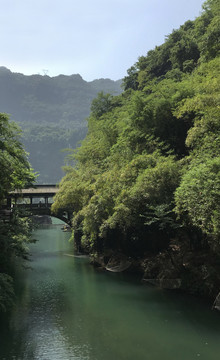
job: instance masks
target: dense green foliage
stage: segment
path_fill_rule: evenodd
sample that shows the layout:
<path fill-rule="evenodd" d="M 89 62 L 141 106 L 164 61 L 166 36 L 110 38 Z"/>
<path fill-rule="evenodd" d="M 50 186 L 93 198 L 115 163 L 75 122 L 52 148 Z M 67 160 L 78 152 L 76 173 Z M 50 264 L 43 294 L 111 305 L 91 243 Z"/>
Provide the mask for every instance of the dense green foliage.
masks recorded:
<path fill-rule="evenodd" d="M 19 139 L 20 135 L 20 131 L 18 127 L 15 123 L 10 123 L 6 114 L 0 114 L 0 175 L 0 201 L 5 198 L 5 195 L 10 191 L 16 188 L 20 189 L 26 185 L 30 182 L 33 181 L 33 177 L 30 173 L 29 164 L 27 160 L 26 155 L 22 146 Z"/>
<path fill-rule="evenodd" d="M 53 208 L 55 212 L 61 207 L 67 207 L 73 211 L 73 228 L 76 241 L 82 240 L 83 244 L 92 251 L 101 252 L 105 249 L 116 249 L 132 255 L 142 255 L 147 251 L 160 251 L 168 246 L 170 239 L 188 229 L 192 232 L 199 232 L 201 241 L 205 237 L 217 252 L 220 242 L 220 148 L 219 144 L 220 134 L 219 92 L 220 76 L 219 38 L 220 32 L 220 3 L 216 0 L 209 0 L 204 5 L 204 12 L 194 21 L 188 21 L 182 26 L 167 37 L 165 43 L 139 58 L 136 64 L 128 70 L 128 76 L 123 80 L 124 91 L 119 97 L 101 93 L 92 103 L 90 116 L 88 120 L 88 134 L 78 151 L 69 156 L 69 160 L 77 161 L 77 166 L 66 167 L 66 175 L 61 182 Z"/>
<path fill-rule="evenodd" d="M 88 135 L 77 152 L 69 156 L 69 160 L 77 161 L 77 167 L 66 167 L 66 174 L 61 183 L 53 208 L 56 212 L 61 207 L 67 207 L 73 211 L 73 228 L 76 241 L 81 239 L 85 247 L 98 252 L 108 249 L 115 249 L 132 254 L 140 255 L 147 251 L 159 251 L 167 246 L 171 238 L 184 228 L 201 232 L 201 239 L 206 236 L 211 244 L 220 244 L 220 136 L 219 90 L 220 78 L 219 38 L 220 32 L 220 6 L 218 0 L 209 0 L 204 5 L 204 12 L 194 21 L 188 21 L 182 26 L 167 37 L 165 43 L 139 58 L 138 62 L 128 70 L 128 76 L 123 80 L 124 92 L 118 96 L 100 93 L 92 103 L 90 116 L 88 120 Z"/>
<path fill-rule="evenodd" d="M 10 212 L 10 210 L 5 211 L 4 208 L 5 200 L 9 192 L 15 189 L 20 189 L 33 183 L 34 179 L 34 175 L 31 171 L 25 152 L 20 141 L 20 131 L 16 124 L 10 122 L 6 114 L 0 114 L 0 312 L 5 310 L 11 305 L 14 293 L 13 282 L 13 267 L 14 263 L 17 258 L 27 259 L 28 253 L 27 244 L 30 240 L 30 224 L 27 218 L 23 217 L 21 218 L 16 211 Z"/>
<path fill-rule="evenodd" d="M 62 75 L 55 77 L 37 75 L 27 76 L 17 73 L 13 73 L 4 67 L 0 67 L 0 111 L 11 114 L 11 119 L 19 123 L 23 131 L 22 140 L 26 149 L 30 154 L 30 161 L 34 169 L 40 173 L 38 180 L 39 183 L 55 183 L 59 181 L 64 174 L 60 168 L 63 164 L 65 155 L 61 150 L 67 148 L 76 148 L 79 142 L 86 136 L 87 128 L 86 118 L 89 114 L 91 102 L 97 95 L 99 91 L 109 92 L 113 94 L 119 94 L 121 91 L 121 81 L 114 81 L 107 79 L 101 79 L 90 82 L 84 81 L 80 75 L 76 75 L 66 76 Z"/>

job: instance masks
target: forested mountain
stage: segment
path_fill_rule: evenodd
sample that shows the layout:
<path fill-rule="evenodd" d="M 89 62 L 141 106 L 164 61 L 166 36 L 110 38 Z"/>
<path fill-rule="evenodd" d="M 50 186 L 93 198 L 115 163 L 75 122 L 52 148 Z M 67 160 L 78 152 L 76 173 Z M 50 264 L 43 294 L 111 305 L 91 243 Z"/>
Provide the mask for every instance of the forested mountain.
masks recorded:
<path fill-rule="evenodd" d="M 101 255 L 105 264 L 116 252 L 137 260 L 144 273 L 145 278 L 163 284 L 163 280 L 171 279 L 179 279 L 177 286 L 190 292 L 214 297 L 220 289 L 220 115 L 220 42 L 220 2 L 216 0 L 208 0 L 204 5 L 203 13 L 194 21 L 188 21 L 169 35 L 164 43 L 140 58 L 128 71 L 128 75 L 123 79 L 124 91 L 119 97 L 101 93 L 92 103 L 90 116 L 88 120 L 88 135 L 77 152 L 68 158 L 78 165 L 66 167 L 66 174 L 61 183 L 53 209 L 68 208 L 73 212 L 73 225 L 75 242 L 84 249 L 93 254 L 97 260 Z"/>
<path fill-rule="evenodd" d="M 37 182 L 51 183 L 59 181 L 63 175 L 61 168 L 64 164 L 64 159 L 65 155 L 61 150 L 67 148 L 75 148 L 78 142 L 85 137 L 87 130 L 87 125 L 86 118 L 90 112 L 91 101 L 96 97 L 98 92 L 110 93 L 117 95 L 122 91 L 121 86 L 121 81 L 113 81 L 109 79 L 101 79 L 90 82 L 84 81 L 80 75 L 75 75 L 67 76 L 61 75 L 53 77 L 37 75 L 27 76 L 17 73 L 13 73 L 5 67 L 0 67 L 0 112 L 10 114 L 11 119 L 19 124 L 23 131 L 22 140 L 26 149 L 30 154 L 30 161 L 35 171 L 41 173 Z"/>

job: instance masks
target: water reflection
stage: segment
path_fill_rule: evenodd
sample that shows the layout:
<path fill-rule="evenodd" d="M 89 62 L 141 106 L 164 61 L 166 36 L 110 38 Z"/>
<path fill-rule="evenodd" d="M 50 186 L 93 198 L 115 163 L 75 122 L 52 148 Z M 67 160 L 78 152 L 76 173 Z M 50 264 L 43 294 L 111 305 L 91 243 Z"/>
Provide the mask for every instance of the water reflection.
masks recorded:
<path fill-rule="evenodd" d="M 203 304 L 198 304 L 195 299 L 145 286 L 123 274 L 105 273 L 97 271 L 89 265 L 87 259 L 71 257 L 71 248 L 68 242 L 69 233 L 63 233 L 59 227 L 47 226 L 36 231 L 34 235 L 39 241 L 33 247 L 33 253 L 32 270 L 22 271 L 22 279 L 19 283 L 19 295 L 16 309 L 13 313 L 8 327 L 2 322 L 1 335 L 0 359 L 55 360 L 83 359 L 96 360 L 128 360 L 132 359 L 141 360 L 149 359 L 154 360 L 191 360 L 199 357 L 206 360 L 218 360 L 220 351 L 219 342 L 220 319 L 219 314 L 213 313 Z"/>

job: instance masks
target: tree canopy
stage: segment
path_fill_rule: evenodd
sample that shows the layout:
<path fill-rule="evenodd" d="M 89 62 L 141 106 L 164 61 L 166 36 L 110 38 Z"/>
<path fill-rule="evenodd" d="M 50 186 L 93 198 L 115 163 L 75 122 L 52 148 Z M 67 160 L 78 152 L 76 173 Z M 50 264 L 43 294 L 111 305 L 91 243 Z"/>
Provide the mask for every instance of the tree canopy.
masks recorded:
<path fill-rule="evenodd" d="M 30 167 L 26 154 L 20 141 L 20 130 L 16 124 L 9 121 L 9 117 L 5 114 L 0 114 L 0 205 L 1 209 L 0 216 L 0 312 L 5 311 L 9 308 L 13 301 L 14 290 L 13 281 L 13 272 L 14 260 L 19 257 L 26 260 L 28 256 L 28 251 L 27 244 L 30 240 L 30 231 L 31 229 L 29 220 L 24 217 L 20 217 L 17 211 L 13 211 L 8 214 L 5 213 L 2 207 L 5 203 L 6 198 L 9 192 L 33 184 L 35 176 Z"/>
<path fill-rule="evenodd" d="M 171 238 L 185 226 L 200 232 L 207 237 L 211 247 L 215 238 L 220 246 L 219 171 L 219 122 L 219 95 L 220 73 L 219 40 L 220 23 L 219 18 L 219 1 L 209 0 L 204 4 L 202 14 L 194 21 L 188 21 L 168 36 L 163 44 L 148 52 L 147 56 L 141 56 L 136 63 L 128 70 L 128 75 L 123 79 L 124 92 L 117 96 L 100 93 L 92 103 L 90 115 L 88 119 L 88 133 L 80 148 L 70 156 L 76 166 L 66 168 L 66 175 L 63 179 L 53 207 L 54 212 L 64 205 L 72 209 L 74 236 L 78 239 L 79 233 L 85 247 L 95 252 L 110 248 L 120 249 L 130 254 L 142 254 L 147 250 L 158 251 L 167 247 Z"/>

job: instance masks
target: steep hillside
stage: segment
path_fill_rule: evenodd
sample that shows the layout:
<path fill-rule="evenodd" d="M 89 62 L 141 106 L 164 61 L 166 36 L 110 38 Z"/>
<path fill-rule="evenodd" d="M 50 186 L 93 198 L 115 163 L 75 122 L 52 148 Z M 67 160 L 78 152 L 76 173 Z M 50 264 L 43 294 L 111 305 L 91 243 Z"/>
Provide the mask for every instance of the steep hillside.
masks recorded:
<path fill-rule="evenodd" d="M 165 287 L 182 289 L 204 296 L 216 296 L 220 289 L 220 99 L 220 1 L 210 0 L 204 4 L 204 12 L 194 21 L 188 21 L 169 35 L 164 43 L 140 58 L 129 71 L 123 82 L 125 91 L 120 96 L 99 95 L 92 103 L 90 116 L 88 120 L 88 135 L 73 158 L 78 161 L 77 168 L 69 168 L 61 183 L 53 209 L 67 208 L 73 212 L 73 235 L 78 249 L 83 248 L 94 255 L 96 261 L 103 260 L 107 266 L 108 259 L 112 265 L 115 254 L 125 255 L 142 269 L 145 279 Z"/>
<path fill-rule="evenodd" d="M 68 76 L 60 75 L 56 77 L 43 76 L 39 75 L 26 76 L 18 73 L 13 73 L 5 67 L 0 67 L 0 111 L 6 113 L 10 114 L 10 118 L 18 123 L 24 131 L 22 141 L 24 142 L 26 149 L 30 154 L 30 160 L 34 170 L 40 172 L 39 182 L 58 182 L 62 176 L 61 166 L 63 166 L 65 154 L 60 151 L 65 148 L 75 148 L 78 142 L 85 137 L 87 130 L 87 123 L 85 119 L 89 115 L 91 102 L 97 95 L 100 91 L 117 95 L 121 92 L 121 81 L 113 81 L 109 79 L 101 79 L 90 82 L 84 81 L 80 75 L 74 75 Z"/>

